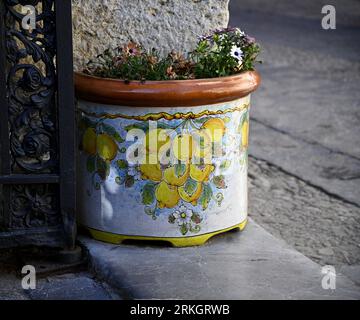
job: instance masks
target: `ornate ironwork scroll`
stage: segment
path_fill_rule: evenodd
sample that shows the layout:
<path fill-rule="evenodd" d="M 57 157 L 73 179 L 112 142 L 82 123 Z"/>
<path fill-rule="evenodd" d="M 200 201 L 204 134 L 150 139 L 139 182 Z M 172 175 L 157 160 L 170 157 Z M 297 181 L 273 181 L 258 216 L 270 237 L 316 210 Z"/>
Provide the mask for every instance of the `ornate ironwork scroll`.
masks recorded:
<path fill-rule="evenodd" d="M 7 80 L 9 113 L 8 115 L 10 134 L 11 171 L 15 173 L 33 173 L 56 172 L 58 163 L 57 152 L 57 138 L 55 97 L 56 79 L 55 57 L 56 53 L 54 14 L 54 0 L 35 0 L 31 1 L 11 0 L 6 0 L 6 14 L 5 18 L 7 58 Z M 36 9 L 36 28 L 28 30 L 22 28 L 22 21 L 26 13 L 21 13 L 22 4 L 32 4 Z"/>
<path fill-rule="evenodd" d="M 11 225 L 13 229 L 20 229 L 36 227 L 53 226 L 59 225 L 60 221 L 60 217 L 58 211 L 59 206 L 58 203 L 58 191 L 55 185 L 43 184 L 37 184 L 35 185 L 16 185 L 11 187 L 11 199 L 10 203 L 12 216 L 12 221 Z"/>

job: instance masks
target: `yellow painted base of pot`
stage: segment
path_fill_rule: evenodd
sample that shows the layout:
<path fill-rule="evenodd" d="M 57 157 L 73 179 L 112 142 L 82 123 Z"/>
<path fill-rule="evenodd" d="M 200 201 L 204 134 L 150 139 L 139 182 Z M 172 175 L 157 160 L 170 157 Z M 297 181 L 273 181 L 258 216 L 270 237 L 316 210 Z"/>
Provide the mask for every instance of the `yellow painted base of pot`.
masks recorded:
<path fill-rule="evenodd" d="M 121 244 L 124 240 L 153 241 L 163 241 L 171 243 L 175 247 L 180 247 L 197 246 L 204 245 L 210 238 L 214 236 L 234 229 L 238 229 L 243 230 L 247 223 L 247 219 L 241 223 L 231 227 L 217 231 L 197 236 L 183 237 L 156 237 L 140 236 L 122 235 L 98 230 L 90 228 L 87 228 L 90 232 L 93 238 L 100 241 L 116 244 Z"/>

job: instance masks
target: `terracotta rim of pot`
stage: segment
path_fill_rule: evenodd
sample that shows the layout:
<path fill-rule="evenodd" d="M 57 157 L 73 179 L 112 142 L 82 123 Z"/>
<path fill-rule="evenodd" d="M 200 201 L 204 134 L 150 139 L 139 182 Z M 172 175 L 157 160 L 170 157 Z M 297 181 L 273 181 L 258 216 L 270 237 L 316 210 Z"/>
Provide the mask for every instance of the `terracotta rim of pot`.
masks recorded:
<path fill-rule="evenodd" d="M 117 105 L 140 107 L 183 107 L 221 103 L 241 98 L 256 90 L 260 83 L 260 75 L 255 71 L 247 71 L 235 75 L 224 77 L 204 79 L 184 80 L 146 81 L 131 81 L 127 83 L 122 80 L 96 77 L 77 72 L 74 73 L 76 95 L 79 99 L 106 104 Z"/>

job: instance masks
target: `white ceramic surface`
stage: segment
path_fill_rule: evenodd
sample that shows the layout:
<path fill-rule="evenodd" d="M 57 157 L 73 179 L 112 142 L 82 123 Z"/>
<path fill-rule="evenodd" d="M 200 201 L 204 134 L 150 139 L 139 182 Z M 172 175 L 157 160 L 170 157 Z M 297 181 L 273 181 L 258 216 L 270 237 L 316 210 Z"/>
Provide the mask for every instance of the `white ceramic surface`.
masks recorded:
<path fill-rule="evenodd" d="M 78 100 L 79 117 L 78 188 L 79 224 L 102 231 L 125 235 L 159 237 L 189 237 L 213 232 L 234 226 L 246 220 L 247 214 L 247 150 L 250 96 L 233 101 L 219 104 L 192 107 L 176 108 L 151 108 L 105 105 Z M 148 130 L 150 120 L 155 120 L 158 127 L 175 129 L 186 128 L 190 133 L 197 132 L 203 128 L 224 128 L 221 139 L 225 148 L 222 156 L 212 158 L 211 168 L 192 164 L 185 164 L 180 167 L 176 166 L 177 177 L 165 177 L 165 170 L 175 166 L 130 166 L 126 159 L 126 149 L 134 142 L 127 142 L 126 137 L 129 130 L 133 127 Z M 178 177 L 184 178 L 180 183 Z M 191 171 L 187 166 L 193 166 Z"/>

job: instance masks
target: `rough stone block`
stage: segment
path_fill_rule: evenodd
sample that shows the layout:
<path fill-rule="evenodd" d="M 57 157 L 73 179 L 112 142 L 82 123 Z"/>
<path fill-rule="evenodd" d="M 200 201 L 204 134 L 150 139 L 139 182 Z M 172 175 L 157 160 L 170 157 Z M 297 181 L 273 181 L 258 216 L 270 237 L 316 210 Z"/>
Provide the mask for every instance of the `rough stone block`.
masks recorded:
<path fill-rule="evenodd" d="M 147 49 L 158 48 L 162 54 L 174 49 L 178 51 L 187 52 L 193 48 L 197 40 L 197 35 L 201 35 L 213 29 L 227 26 L 229 18 L 228 6 L 229 0 L 73 0 L 73 22 L 74 56 L 75 69 L 82 68 L 84 63 L 109 47 L 114 47 L 126 43 L 130 40 L 140 43 Z"/>

